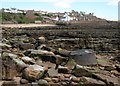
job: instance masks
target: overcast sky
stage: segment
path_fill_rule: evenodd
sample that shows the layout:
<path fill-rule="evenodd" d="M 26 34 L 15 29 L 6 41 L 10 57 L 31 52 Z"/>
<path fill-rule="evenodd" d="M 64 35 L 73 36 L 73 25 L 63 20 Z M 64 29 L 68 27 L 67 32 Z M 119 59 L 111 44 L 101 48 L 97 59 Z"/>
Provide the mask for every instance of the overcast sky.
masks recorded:
<path fill-rule="evenodd" d="M 0 0 L 1 3 L 2 1 L 1 6 L 1 8 L 9 8 L 13 7 L 11 8 L 26 9 L 42 10 L 47 11 L 58 12 L 58 11 L 62 12 L 74 10 L 79 11 L 77 12 L 83 11 L 87 13 L 91 13 L 90 12 L 97 16 L 98 17 L 103 18 L 109 20 L 118 20 L 118 1 L 120 0 L 18 0 L 20 1 L 16 0 Z"/>

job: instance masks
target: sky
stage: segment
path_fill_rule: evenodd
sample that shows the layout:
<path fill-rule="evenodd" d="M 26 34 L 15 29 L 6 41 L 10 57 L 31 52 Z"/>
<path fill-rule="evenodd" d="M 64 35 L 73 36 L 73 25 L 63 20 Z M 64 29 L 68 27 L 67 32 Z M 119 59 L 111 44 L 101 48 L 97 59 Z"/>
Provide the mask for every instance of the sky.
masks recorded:
<path fill-rule="evenodd" d="M 94 13 L 94 15 L 100 18 L 106 19 L 109 20 L 118 20 L 118 6 L 119 8 L 118 4 L 119 0 L 0 0 L 1 3 L 2 1 L 0 8 L 15 8 L 24 10 L 28 10 L 32 9 L 36 10 L 40 10 L 52 12 L 71 12 L 71 10 L 74 10 L 80 12 L 80 11 L 84 11 L 86 13 Z"/>

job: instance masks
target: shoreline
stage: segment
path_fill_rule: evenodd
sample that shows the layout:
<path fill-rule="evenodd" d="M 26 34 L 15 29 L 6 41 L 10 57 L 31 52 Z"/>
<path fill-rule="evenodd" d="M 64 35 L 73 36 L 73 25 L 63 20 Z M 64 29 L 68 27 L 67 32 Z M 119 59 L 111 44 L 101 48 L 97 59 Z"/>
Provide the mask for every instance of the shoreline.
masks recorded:
<path fill-rule="evenodd" d="M 53 26 L 57 26 L 54 24 L 0 24 L 0 27 L 3 28 L 19 28 L 32 27 L 40 27 Z"/>

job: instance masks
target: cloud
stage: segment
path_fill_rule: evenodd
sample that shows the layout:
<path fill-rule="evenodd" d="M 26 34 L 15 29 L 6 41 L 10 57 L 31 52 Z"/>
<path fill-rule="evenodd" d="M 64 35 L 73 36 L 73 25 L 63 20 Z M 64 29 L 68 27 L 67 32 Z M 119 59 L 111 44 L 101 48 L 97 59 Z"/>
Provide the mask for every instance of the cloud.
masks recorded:
<path fill-rule="evenodd" d="M 72 3 L 76 0 L 72 1 L 74 0 L 55 0 L 57 1 L 53 2 L 53 5 L 60 8 L 66 8 L 64 9 L 69 8 L 70 8 Z"/>
<path fill-rule="evenodd" d="M 9 2 L 7 3 L 12 2 L 42 2 L 49 3 L 55 7 L 62 8 L 66 9 L 71 8 L 73 3 L 75 3 L 79 2 L 77 3 L 82 2 L 107 2 L 107 5 L 111 5 L 116 6 L 118 5 L 118 1 L 120 0 L 0 0 L 3 2 Z"/>
<path fill-rule="evenodd" d="M 108 0 L 108 5 L 110 5 L 117 6 L 119 1 L 120 1 L 120 0 Z"/>

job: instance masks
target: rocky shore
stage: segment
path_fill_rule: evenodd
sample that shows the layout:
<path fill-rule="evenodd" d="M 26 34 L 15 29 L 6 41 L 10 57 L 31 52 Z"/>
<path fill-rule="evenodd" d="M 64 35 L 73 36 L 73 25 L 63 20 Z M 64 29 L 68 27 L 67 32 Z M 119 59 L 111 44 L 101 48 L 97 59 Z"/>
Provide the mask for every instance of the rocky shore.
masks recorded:
<path fill-rule="evenodd" d="M 109 27 L 104 26 L 106 27 L 100 26 L 102 27 L 73 26 L 56 26 L 52 27 L 37 27 L 31 28 L 33 27 L 17 28 L 3 28 L 2 31 L 2 42 L 0 43 L 1 51 L 0 65 L 2 70 L 1 69 L 0 75 L 1 79 L 0 84 L 2 86 L 120 86 L 120 60 L 119 56 L 120 56 L 119 52 L 120 44 L 119 39 L 120 37 L 119 32 L 119 28 L 109 26 Z M 81 61 L 82 56 L 84 62 L 79 63 L 77 59 Z M 79 57 L 75 59 L 76 55 L 77 56 Z M 84 59 L 87 57 L 89 59 Z"/>

